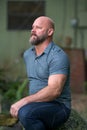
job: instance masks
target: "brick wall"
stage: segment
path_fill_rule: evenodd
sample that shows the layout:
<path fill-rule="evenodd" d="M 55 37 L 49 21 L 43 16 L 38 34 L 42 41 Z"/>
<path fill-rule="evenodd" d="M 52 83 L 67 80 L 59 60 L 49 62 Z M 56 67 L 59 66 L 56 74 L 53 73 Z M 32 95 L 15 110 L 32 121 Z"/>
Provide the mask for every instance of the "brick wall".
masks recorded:
<path fill-rule="evenodd" d="M 85 77 L 85 59 L 84 50 L 80 49 L 64 49 L 67 54 L 69 55 L 71 67 L 71 84 L 70 82 L 71 86 L 72 92 L 81 93 L 85 92 L 84 91 L 84 87 Z"/>

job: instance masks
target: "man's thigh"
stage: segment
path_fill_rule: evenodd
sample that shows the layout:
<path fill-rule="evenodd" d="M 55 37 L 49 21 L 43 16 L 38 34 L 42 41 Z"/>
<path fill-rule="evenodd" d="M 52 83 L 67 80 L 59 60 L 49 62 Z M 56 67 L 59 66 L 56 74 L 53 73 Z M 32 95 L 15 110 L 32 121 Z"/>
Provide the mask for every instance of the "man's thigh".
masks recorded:
<path fill-rule="evenodd" d="M 63 105 L 59 103 L 51 102 L 32 102 L 34 103 L 30 103 L 26 105 L 21 108 L 22 114 L 21 116 L 26 117 L 28 120 L 28 118 L 32 118 L 37 120 L 37 119 L 42 121 L 44 123 L 45 127 L 49 128 L 47 129 L 57 128 L 55 127 L 59 126 L 66 121 L 67 117 L 67 114 L 65 110 Z"/>

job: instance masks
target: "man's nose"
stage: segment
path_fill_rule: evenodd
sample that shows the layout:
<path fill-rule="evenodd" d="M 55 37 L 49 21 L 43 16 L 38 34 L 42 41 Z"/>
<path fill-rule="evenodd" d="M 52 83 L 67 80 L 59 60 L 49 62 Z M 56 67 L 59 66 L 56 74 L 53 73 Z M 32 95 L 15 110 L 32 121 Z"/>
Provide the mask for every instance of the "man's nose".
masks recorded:
<path fill-rule="evenodd" d="M 35 32 L 36 30 L 36 28 L 34 26 L 31 31 L 31 32 Z"/>

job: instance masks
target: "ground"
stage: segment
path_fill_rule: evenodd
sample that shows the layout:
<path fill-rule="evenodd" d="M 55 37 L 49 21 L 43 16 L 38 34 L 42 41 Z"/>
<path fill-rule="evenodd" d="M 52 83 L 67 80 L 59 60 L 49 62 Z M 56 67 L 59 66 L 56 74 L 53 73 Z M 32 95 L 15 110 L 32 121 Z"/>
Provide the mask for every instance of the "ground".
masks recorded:
<path fill-rule="evenodd" d="M 87 121 L 87 94 L 72 94 L 72 108 L 73 108 L 78 111 L 83 118 Z"/>

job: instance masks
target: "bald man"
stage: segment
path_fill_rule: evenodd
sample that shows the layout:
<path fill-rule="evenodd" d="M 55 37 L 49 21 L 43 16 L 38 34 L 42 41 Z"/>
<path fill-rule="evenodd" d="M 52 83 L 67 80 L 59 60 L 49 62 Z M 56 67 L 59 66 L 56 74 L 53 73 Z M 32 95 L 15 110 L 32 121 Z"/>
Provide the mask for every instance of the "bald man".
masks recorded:
<path fill-rule="evenodd" d="M 70 114 L 71 108 L 71 102 L 70 81 L 70 65 L 68 57 L 64 51 L 58 46 L 53 42 L 53 37 L 54 31 L 55 29 L 53 20 L 51 18 L 44 16 L 42 16 L 37 18 L 34 22 L 32 26 L 31 35 L 29 41 L 32 45 L 32 47 L 25 51 L 24 54 L 24 58 L 26 66 L 27 74 L 27 75 L 29 79 L 29 96 L 27 96 L 18 101 L 12 105 L 11 104 L 10 112 L 13 117 L 17 117 L 20 121 L 26 130 L 53 130 L 60 126 L 61 125 L 66 122 Z"/>

